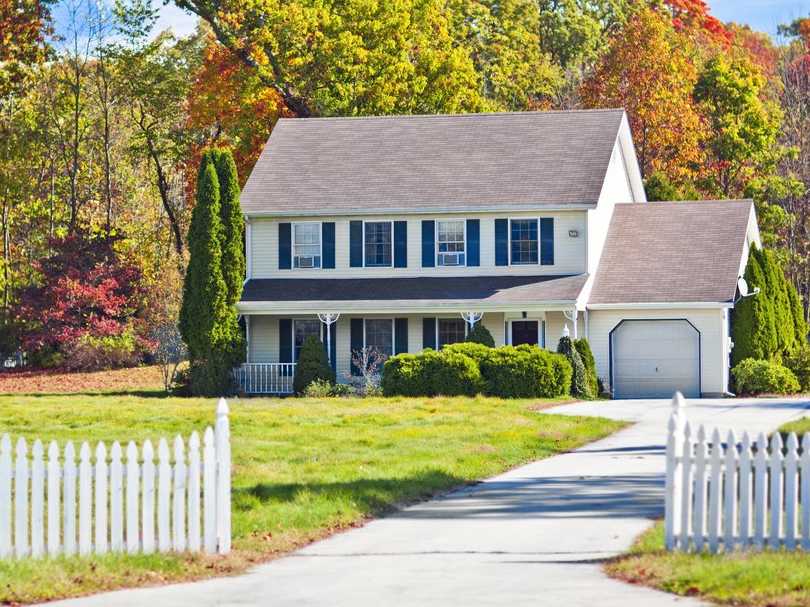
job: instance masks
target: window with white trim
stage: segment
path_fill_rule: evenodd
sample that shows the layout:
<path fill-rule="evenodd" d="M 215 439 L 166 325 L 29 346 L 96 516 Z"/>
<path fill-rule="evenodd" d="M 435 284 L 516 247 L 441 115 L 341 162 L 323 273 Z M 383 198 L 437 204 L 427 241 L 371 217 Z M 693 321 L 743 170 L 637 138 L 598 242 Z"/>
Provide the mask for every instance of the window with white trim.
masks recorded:
<path fill-rule="evenodd" d="M 385 358 L 393 355 L 394 337 L 394 323 L 393 319 L 366 319 L 364 324 L 365 328 L 365 346 L 368 348 L 373 348 L 381 355 Z"/>
<path fill-rule="evenodd" d="M 321 322 L 316 319 L 295 319 L 293 322 L 294 348 L 294 362 L 298 361 L 301 349 L 304 343 L 309 336 L 321 341 Z"/>
<path fill-rule="evenodd" d="M 466 222 L 463 220 L 440 220 L 436 222 L 436 228 L 437 266 L 462 266 L 466 265 L 465 235 L 465 226 Z"/>
<path fill-rule="evenodd" d="M 391 221 L 379 221 L 375 222 L 364 222 L 364 265 L 367 267 L 389 267 L 392 265 L 393 251 L 392 253 L 393 244 L 392 231 L 393 227 Z"/>
<path fill-rule="evenodd" d="M 531 264 L 537 264 L 539 259 L 538 250 L 538 223 L 537 219 L 512 219 L 510 222 L 510 261 L 512 265 Z"/>
<path fill-rule="evenodd" d="M 293 261 L 294 268 L 320 268 L 322 255 L 321 246 L 321 223 L 317 222 L 306 222 L 302 223 L 294 223 L 292 239 Z"/>
<path fill-rule="evenodd" d="M 466 322 L 460 318 L 439 318 L 437 321 L 437 342 L 438 348 L 455 343 L 462 342 L 466 339 Z"/>

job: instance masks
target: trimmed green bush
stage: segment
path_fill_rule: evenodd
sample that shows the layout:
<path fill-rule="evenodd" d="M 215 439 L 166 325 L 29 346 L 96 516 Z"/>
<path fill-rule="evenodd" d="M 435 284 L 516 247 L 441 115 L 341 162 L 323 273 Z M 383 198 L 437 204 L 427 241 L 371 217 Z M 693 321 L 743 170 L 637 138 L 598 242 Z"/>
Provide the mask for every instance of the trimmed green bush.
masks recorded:
<path fill-rule="evenodd" d="M 481 362 L 481 372 L 487 394 L 507 398 L 553 397 L 565 395 L 570 390 L 571 376 L 571 366 L 564 357 L 547 351 L 535 346 L 523 345 L 518 347 L 508 346 L 493 349 L 492 354 Z"/>
<path fill-rule="evenodd" d="M 313 336 L 309 336 L 303 343 L 295 370 L 293 383 L 294 391 L 298 394 L 303 394 L 305 390 L 313 381 L 318 380 L 328 381 L 330 385 L 335 383 L 335 374 L 329 363 L 323 343 Z"/>
<path fill-rule="evenodd" d="M 385 395 L 391 395 L 414 396 L 427 395 L 427 388 L 424 372 L 424 356 L 415 354 L 403 353 L 389 357 L 384 365 L 381 381 L 381 387 Z"/>
<path fill-rule="evenodd" d="M 574 341 L 573 344 L 580 356 L 585 367 L 586 377 L 591 395 L 596 398 L 600 393 L 600 389 L 599 382 L 596 370 L 595 360 L 587 338 L 581 338 Z"/>
<path fill-rule="evenodd" d="M 438 352 L 431 350 L 424 351 L 422 360 L 424 378 L 425 394 L 432 396 L 437 395 L 453 396 L 460 395 L 472 396 L 482 391 L 483 387 L 479 366 L 474 359 L 459 352 L 444 349 Z"/>
<path fill-rule="evenodd" d="M 748 358 L 742 361 L 732 369 L 737 391 L 741 394 L 751 395 L 766 394 L 794 394 L 800 390 L 799 382 L 791 370 L 777 363 L 766 360 Z"/>
<path fill-rule="evenodd" d="M 495 341 L 490 331 L 480 322 L 477 322 L 468 334 L 466 338 L 466 342 L 481 344 L 491 348 L 495 347 Z"/>
<path fill-rule="evenodd" d="M 475 360 L 478 365 L 490 355 L 493 350 L 493 348 L 477 342 L 461 342 L 442 347 L 442 351 L 453 352 L 459 353 L 467 356 Z"/>
<path fill-rule="evenodd" d="M 571 365 L 572 369 L 572 378 L 570 392 L 572 396 L 579 398 L 591 398 L 595 395 L 591 391 L 584 363 L 573 343 L 570 337 L 563 336 L 558 343 L 557 352 L 565 357 Z"/>
<path fill-rule="evenodd" d="M 784 361 L 786 367 L 792 371 L 799 383 L 802 392 L 810 392 L 810 347 L 805 343 L 804 345 L 795 349 Z"/>

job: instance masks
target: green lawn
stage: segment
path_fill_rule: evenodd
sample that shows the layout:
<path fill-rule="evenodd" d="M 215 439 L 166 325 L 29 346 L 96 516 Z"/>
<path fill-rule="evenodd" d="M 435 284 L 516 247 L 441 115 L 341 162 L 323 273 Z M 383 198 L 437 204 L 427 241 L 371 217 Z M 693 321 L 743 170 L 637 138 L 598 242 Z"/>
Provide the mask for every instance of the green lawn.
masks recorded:
<path fill-rule="evenodd" d="M 632 583 L 648 585 L 668 592 L 686 596 L 700 596 L 714 602 L 738 606 L 761 607 L 807 607 L 810 603 L 810 556 L 802 552 L 788 552 L 783 550 L 772 552 L 736 552 L 730 555 L 688 554 L 664 551 L 663 525 L 659 523 L 641 537 L 628 554 L 607 564 L 607 572 L 613 576 Z"/>
<path fill-rule="evenodd" d="M 566 451 L 620 429 L 622 424 L 604 419 L 541 415 L 534 410 L 542 401 L 510 401 L 482 398 L 261 399 L 231 400 L 231 418 L 234 478 L 233 518 L 234 554 L 225 558 L 182 555 L 118 556 L 0 563 L 0 603 L 39 601 L 118 587 L 196 578 L 239 571 L 254 562 L 266 559 L 409 502 L 419 501 L 442 491 L 492 475 L 525 462 Z M 214 399 L 163 398 L 157 393 L 0 396 L 0 428 L 16 436 L 46 439 L 140 440 L 188 433 L 214 422 Z"/>
<path fill-rule="evenodd" d="M 810 417 L 804 417 L 795 421 L 785 424 L 778 429 L 784 435 L 794 432 L 796 433 L 800 443 L 805 432 L 810 432 Z"/>

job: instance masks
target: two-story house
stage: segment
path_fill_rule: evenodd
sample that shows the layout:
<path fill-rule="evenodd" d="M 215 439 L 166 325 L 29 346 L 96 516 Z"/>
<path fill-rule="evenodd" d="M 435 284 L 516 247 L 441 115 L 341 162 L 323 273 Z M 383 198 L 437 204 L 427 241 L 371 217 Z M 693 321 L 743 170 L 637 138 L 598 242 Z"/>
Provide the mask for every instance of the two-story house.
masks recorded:
<path fill-rule="evenodd" d="M 239 375 L 243 388 L 250 392 L 289 391 L 291 370 L 305 338 L 312 334 L 330 343 L 330 358 L 340 380 L 350 374 L 352 353 L 368 345 L 385 354 L 419 351 L 461 341 L 476 317 L 489 329 L 498 345 L 531 343 L 554 350 L 563 331 L 590 339 L 600 376 L 616 397 L 670 396 L 676 388 L 691 396 L 724 394 L 729 381 L 730 311 L 746 287 L 739 282 L 751 243 L 760 243 L 752 201 L 647 203 L 626 114 L 621 110 L 353 118 L 283 119 L 278 122 L 242 193 L 241 204 L 247 223 L 247 277 L 239 310 L 247 324 L 247 363 Z"/>

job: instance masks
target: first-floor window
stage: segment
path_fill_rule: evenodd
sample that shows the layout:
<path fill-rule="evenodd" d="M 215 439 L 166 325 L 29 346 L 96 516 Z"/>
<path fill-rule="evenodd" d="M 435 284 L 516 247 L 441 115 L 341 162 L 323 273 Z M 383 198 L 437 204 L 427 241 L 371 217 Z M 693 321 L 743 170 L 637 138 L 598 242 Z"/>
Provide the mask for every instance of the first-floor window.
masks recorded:
<path fill-rule="evenodd" d="M 392 222 L 388 221 L 380 222 L 364 222 L 364 255 L 366 267 L 388 267 L 392 265 Z"/>
<path fill-rule="evenodd" d="M 307 338 L 311 336 L 319 340 L 321 339 L 321 324 L 319 320 L 315 319 L 307 319 L 303 320 L 294 320 L 293 324 L 294 340 L 294 362 L 298 361 L 301 349 Z"/>
<path fill-rule="evenodd" d="M 293 259 L 295 268 L 321 268 L 321 225 L 319 222 L 293 223 Z"/>
<path fill-rule="evenodd" d="M 385 358 L 393 355 L 393 345 L 394 341 L 393 330 L 393 319 L 365 319 L 365 346 L 368 348 L 373 348 L 381 355 Z"/>
<path fill-rule="evenodd" d="M 454 319 L 439 318 L 438 321 L 438 347 L 440 348 L 447 345 L 464 341 L 466 337 L 466 324 L 464 320 L 460 318 Z"/>
<path fill-rule="evenodd" d="M 516 265 L 519 264 L 538 264 L 538 223 L 536 219 L 512 219 L 510 230 L 511 252 L 511 263 Z"/>

